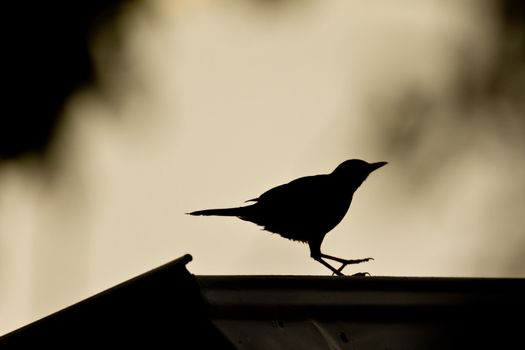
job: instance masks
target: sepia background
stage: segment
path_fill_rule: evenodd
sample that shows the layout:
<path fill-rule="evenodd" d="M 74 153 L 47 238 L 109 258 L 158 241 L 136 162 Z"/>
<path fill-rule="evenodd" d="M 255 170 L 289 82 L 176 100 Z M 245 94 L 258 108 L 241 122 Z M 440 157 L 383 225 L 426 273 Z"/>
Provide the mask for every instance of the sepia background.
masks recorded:
<path fill-rule="evenodd" d="M 342 223 L 325 237 L 323 252 L 347 258 L 375 257 L 374 261 L 353 269 L 381 276 L 525 277 L 525 27 L 522 2 L 516 1 L 397 0 L 393 1 L 331 1 L 154 0 L 129 2 L 94 22 L 90 30 L 87 52 L 94 66 L 88 80 L 72 89 L 57 111 L 57 119 L 44 150 L 5 153 L 0 163 L 0 335 L 12 330 L 189 252 L 195 260 L 187 266 L 193 274 L 258 274 L 329 275 L 329 271 L 309 257 L 308 246 L 265 232 L 253 224 L 230 218 L 185 216 L 186 212 L 205 208 L 237 206 L 270 188 L 302 176 L 331 172 L 342 161 L 353 158 L 390 163 L 371 175 L 355 195 L 353 205 Z M 28 105 L 39 103 L 26 96 Z"/>

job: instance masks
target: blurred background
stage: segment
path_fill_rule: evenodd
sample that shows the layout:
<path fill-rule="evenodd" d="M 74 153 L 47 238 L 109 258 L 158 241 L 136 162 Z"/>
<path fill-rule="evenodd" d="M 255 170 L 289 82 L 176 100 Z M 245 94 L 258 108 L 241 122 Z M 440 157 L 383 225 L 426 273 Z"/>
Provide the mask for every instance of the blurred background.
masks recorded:
<path fill-rule="evenodd" d="M 308 247 L 265 232 L 253 224 L 230 218 L 186 216 L 185 212 L 206 208 L 236 206 L 270 188 L 301 176 L 330 172 L 349 157 L 390 163 L 372 175 L 356 194 L 349 215 L 324 239 L 323 252 L 347 258 L 375 257 L 375 261 L 354 268 L 379 276 L 446 276 L 525 277 L 525 5 L 522 0 L 488 1 L 399 0 L 389 1 L 208 0 L 86 1 L 9 5 L 8 39 L 4 45 L 5 100 L 0 136 L 0 335 L 189 252 L 194 258 L 188 269 L 195 274 L 266 274 L 327 275 L 329 271 L 309 257 Z"/>

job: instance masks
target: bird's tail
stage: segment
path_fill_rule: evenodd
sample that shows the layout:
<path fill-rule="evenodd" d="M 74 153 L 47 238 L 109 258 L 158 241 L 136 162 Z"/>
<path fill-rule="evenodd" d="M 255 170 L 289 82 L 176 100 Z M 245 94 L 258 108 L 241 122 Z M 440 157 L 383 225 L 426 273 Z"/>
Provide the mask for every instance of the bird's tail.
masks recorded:
<path fill-rule="evenodd" d="M 214 209 L 201 210 L 188 213 L 187 212 L 188 215 L 197 216 L 242 216 L 245 212 L 245 207 L 238 207 L 234 208 Z"/>

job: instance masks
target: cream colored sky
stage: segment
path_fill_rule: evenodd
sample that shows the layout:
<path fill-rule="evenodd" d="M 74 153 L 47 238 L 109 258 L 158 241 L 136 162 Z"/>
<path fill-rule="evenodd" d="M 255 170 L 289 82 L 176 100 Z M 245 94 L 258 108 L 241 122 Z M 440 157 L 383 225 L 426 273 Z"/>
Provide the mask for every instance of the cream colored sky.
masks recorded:
<path fill-rule="evenodd" d="M 265 2 L 225 1 L 154 1 L 123 16 L 118 25 L 123 40 L 117 56 L 111 40 L 100 36 L 93 45 L 105 89 L 99 92 L 86 88 L 73 95 L 66 108 L 67 117 L 54 148 L 55 171 L 51 177 L 32 159 L 5 165 L 0 171 L 0 335 L 189 252 L 195 259 L 188 267 L 195 274 L 329 274 L 326 269 L 309 258 L 308 247 L 265 232 L 252 224 L 229 218 L 199 218 L 183 215 L 190 210 L 238 205 L 272 187 L 302 176 L 328 172 L 347 158 L 362 158 L 369 161 L 390 161 L 389 165 L 371 176 L 355 196 L 349 216 L 326 237 L 323 249 L 328 253 L 347 258 L 375 257 L 375 261 L 356 268 L 374 275 L 419 276 L 524 276 L 523 264 L 511 268 L 507 260 L 516 242 L 523 243 L 519 220 L 511 230 L 500 223 L 519 219 L 525 207 L 525 198 L 503 185 L 524 178 L 519 151 L 494 137 L 486 127 L 461 123 L 447 107 L 438 108 L 424 141 L 405 159 L 383 145 L 382 137 L 390 126 L 389 113 L 373 114 L 378 105 L 412 85 L 437 102 L 446 100 L 455 82 L 457 51 L 470 52 L 474 72 L 482 72 L 491 61 L 493 25 L 477 2 L 463 1 L 406 0 L 393 2 L 321 1 L 289 1 L 273 6 Z M 419 174 L 436 162 L 432 176 Z M 413 182 L 421 181 L 424 191 L 414 189 Z M 487 113 L 481 106 L 474 113 Z"/>

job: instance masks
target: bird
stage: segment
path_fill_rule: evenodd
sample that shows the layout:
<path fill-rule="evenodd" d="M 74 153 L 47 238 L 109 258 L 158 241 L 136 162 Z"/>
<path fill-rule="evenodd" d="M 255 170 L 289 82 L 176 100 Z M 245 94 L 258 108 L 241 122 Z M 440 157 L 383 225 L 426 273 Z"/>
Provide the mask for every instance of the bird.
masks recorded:
<path fill-rule="evenodd" d="M 265 230 L 291 240 L 308 243 L 310 251 L 310 257 L 328 268 L 335 275 L 343 276 L 342 270 L 348 265 L 357 264 L 373 260 L 373 258 L 355 259 L 344 259 L 322 253 L 321 245 L 326 234 L 338 225 L 346 215 L 352 201 L 354 193 L 372 172 L 386 165 L 384 161 L 372 163 L 359 159 L 349 159 L 338 165 L 332 173 L 302 177 L 270 189 L 258 197 L 245 201 L 250 204 L 238 207 L 200 210 L 186 213 L 193 216 L 223 216 L 236 217 L 242 220 L 254 223 L 260 226 Z M 342 265 L 336 268 L 326 260 L 333 261 Z M 354 275 L 366 275 L 369 273 L 357 273 Z"/>

